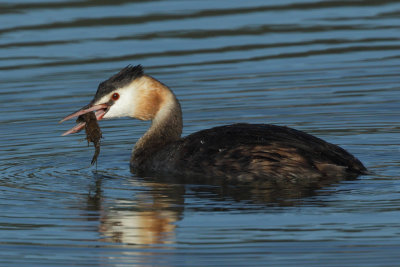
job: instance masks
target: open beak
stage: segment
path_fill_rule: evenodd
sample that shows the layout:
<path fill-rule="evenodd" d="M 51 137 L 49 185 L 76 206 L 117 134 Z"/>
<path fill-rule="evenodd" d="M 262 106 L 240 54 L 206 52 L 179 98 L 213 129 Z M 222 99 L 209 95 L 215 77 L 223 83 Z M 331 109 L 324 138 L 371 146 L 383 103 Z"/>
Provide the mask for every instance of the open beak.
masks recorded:
<path fill-rule="evenodd" d="M 101 120 L 107 112 L 110 105 L 108 104 L 89 105 L 85 106 L 79 110 L 69 115 L 62 119 L 59 123 L 60 123 L 78 116 L 91 112 L 95 112 L 95 113 L 97 120 Z M 86 123 L 84 122 L 79 122 L 78 124 L 69 130 L 63 133 L 62 136 L 68 135 L 69 134 L 76 133 L 80 131 L 84 128 Z"/>

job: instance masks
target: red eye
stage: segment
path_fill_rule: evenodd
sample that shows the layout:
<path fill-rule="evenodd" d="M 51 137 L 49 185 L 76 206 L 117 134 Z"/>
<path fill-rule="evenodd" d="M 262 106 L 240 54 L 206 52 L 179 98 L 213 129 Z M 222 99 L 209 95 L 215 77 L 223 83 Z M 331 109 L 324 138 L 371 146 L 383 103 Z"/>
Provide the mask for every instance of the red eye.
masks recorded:
<path fill-rule="evenodd" d="M 118 100 L 120 95 L 118 93 L 114 93 L 112 96 L 112 98 L 114 101 Z"/>

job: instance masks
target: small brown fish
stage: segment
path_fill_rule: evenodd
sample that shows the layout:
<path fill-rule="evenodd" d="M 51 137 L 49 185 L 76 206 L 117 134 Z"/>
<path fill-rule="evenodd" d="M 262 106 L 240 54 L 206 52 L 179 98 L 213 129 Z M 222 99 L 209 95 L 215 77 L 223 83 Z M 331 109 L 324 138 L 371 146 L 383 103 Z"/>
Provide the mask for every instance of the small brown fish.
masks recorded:
<path fill-rule="evenodd" d="M 88 142 L 88 146 L 91 141 L 94 145 L 95 149 L 95 153 L 92 159 L 91 163 L 92 165 L 97 162 L 97 158 L 100 152 L 100 140 L 102 137 L 102 133 L 97 121 L 97 119 L 93 111 L 79 116 L 76 121 L 78 123 L 83 122 L 87 123 L 85 125 L 86 138 Z"/>

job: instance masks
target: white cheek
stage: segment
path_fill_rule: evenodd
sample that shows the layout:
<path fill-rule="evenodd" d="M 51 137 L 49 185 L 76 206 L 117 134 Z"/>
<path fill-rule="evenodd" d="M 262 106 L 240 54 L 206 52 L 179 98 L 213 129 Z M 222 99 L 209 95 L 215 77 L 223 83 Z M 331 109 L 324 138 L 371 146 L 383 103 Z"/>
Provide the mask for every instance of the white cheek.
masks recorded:
<path fill-rule="evenodd" d="M 116 91 L 120 94 L 119 100 L 115 101 L 114 103 L 110 108 L 108 112 L 105 114 L 104 118 L 106 119 L 110 118 L 123 117 L 130 116 L 133 112 L 134 108 L 134 104 L 133 102 L 134 96 L 133 96 L 131 91 L 127 90 Z"/>

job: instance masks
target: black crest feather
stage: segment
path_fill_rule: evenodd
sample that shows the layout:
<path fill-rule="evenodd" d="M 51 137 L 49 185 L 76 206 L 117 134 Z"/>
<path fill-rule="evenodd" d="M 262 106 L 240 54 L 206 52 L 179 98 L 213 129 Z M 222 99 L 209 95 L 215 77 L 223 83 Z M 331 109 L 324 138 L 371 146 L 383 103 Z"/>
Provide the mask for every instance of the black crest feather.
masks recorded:
<path fill-rule="evenodd" d="M 93 101 L 94 102 L 101 98 L 102 96 L 106 95 L 111 92 L 118 88 L 124 87 L 130 83 L 134 80 L 144 75 L 143 69 L 141 65 L 131 66 L 133 65 L 128 65 L 128 66 L 119 71 L 118 73 L 112 76 L 108 79 L 100 83 L 94 98 Z"/>

